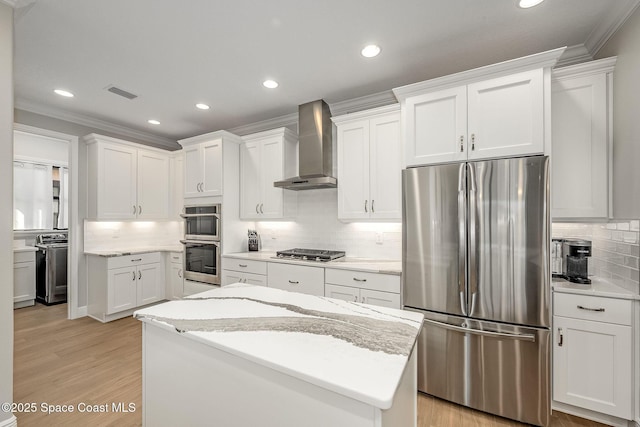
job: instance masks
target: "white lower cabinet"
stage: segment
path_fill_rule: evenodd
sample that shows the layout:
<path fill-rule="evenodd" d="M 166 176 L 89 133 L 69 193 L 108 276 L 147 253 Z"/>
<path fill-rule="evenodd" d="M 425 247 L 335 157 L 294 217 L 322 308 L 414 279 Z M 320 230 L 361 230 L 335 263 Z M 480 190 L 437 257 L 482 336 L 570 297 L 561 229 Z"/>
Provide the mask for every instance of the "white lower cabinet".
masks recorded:
<path fill-rule="evenodd" d="M 267 262 L 261 261 L 236 259 L 223 257 L 222 266 L 222 272 L 221 285 L 224 286 L 235 283 L 245 283 L 262 286 L 267 286 Z"/>
<path fill-rule="evenodd" d="M 269 262 L 268 265 L 268 286 L 289 291 L 303 293 L 320 296 L 324 296 L 324 285 L 325 269 L 322 267 L 316 267 Z"/>
<path fill-rule="evenodd" d="M 88 314 L 93 317 L 103 322 L 114 320 L 129 315 L 133 309 L 162 300 L 165 296 L 165 275 L 162 255 L 158 252 L 135 255 L 111 257 L 89 256 L 88 268 L 89 274 L 89 295 Z"/>
<path fill-rule="evenodd" d="M 35 305 L 36 293 L 36 274 L 35 251 L 26 251 L 22 252 L 14 252 L 14 308 L 18 308 Z"/>
<path fill-rule="evenodd" d="M 167 299 L 177 299 L 182 298 L 184 294 L 183 259 L 183 252 L 170 252 L 168 255 L 167 269 L 166 273 L 167 277 L 166 284 L 166 289 L 165 291 Z"/>
<path fill-rule="evenodd" d="M 554 297 L 553 329 L 555 341 L 553 351 L 553 397 L 554 401 L 628 420 L 632 418 L 633 375 L 632 358 L 632 301 L 610 298 L 559 293 L 555 292 Z"/>
<path fill-rule="evenodd" d="M 393 308 L 401 309 L 400 286 L 400 276 L 396 275 L 373 273 L 339 269 L 333 269 L 327 268 L 325 271 L 325 296 L 350 301 Z"/>

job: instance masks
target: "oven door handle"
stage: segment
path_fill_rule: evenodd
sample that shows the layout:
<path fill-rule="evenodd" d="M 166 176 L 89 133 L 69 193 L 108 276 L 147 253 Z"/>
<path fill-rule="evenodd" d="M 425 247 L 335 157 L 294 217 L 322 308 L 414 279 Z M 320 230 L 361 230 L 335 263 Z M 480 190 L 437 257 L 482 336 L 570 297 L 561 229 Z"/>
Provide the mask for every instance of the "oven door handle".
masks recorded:
<path fill-rule="evenodd" d="M 218 219 L 219 219 L 220 215 L 216 213 L 207 213 L 205 214 L 181 214 L 179 215 L 183 218 L 189 218 L 208 217 L 214 217 Z"/>
<path fill-rule="evenodd" d="M 220 242 L 214 241 L 194 240 L 180 240 L 180 243 L 184 244 L 182 245 L 191 244 L 212 244 L 219 247 L 220 246 Z"/>

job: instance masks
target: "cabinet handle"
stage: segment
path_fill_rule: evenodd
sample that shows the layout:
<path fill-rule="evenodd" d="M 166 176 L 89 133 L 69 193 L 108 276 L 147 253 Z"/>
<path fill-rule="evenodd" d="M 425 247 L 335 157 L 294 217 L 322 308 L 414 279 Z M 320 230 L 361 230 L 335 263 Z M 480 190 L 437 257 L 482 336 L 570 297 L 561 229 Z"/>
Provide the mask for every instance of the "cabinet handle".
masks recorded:
<path fill-rule="evenodd" d="M 133 213 L 135 216 L 136 212 L 136 207 L 137 206 L 133 205 Z"/>
<path fill-rule="evenodd" d="M 141 271 L 138 271 L 138 278 L 140 281 L 141 277 Z"/>
<path fill-rule="evenodd" d="M 354 298 L 354 302 L 358 302 L 358 297 L 357 294 Z"/>
<path fill-rule="evenodd" d="M 138 205 L 138 213 L 139 215 L 142 214 L 142 210 L 141 205 Z"/>
<path fill-rule="evenodd" d="M 366 213 L 368 213 L 368 209 L 367 204 L 368 204 L 368 200 L 365 200 L 364 209 Z"/>
<path fill-rule="evenodd" d="M 258 211 L 259 204 L 256 204 L 256 209 L 255 207 L 256 213 L 257 214 L 259 214 L 259 209 Z"/>
<path fill-rule="evenodd" d="M 371 212 L 374 213 L 375 213 L 374 204 L 375 200 L 372 199 L 371 202 Z"/>
<path fill-rule="evenodd" d="M 593 308 L 585 307 L 581 305 L 577 305 L 577 308 L 582 310 L 598 312 L 605 312 L 605 308 Z"/>
<path fill-rule="evenodd" d="M 182 269 L 179 269 L 178 272 L 178 277 L 181 278 L 182 278 Z"/>
<path fill-rule="evenodd" d="M 558 345 L 559 347 L 563 346 L 563 335 L 562 328 L 558 328 Z"/>
<path fill-rule="evenodd" d="M 263 211 L 263 203 L 261 203 L 260 206 L 260 212 L 261 214 L 265 213 Z"/>
<path fill-rule="evenodd" d="M 361 297 L 361 301 L 362 303 L 366 303 L 366 297 Z"/>
<path fill-rule="evenodd" d="M 180 258 L 176 256 L 171 257 L 175 260 L 178 260 Z"/>
<path fill-rule="evenodd" d="M 138 262 L 143 260 L 140 258 L 136 259 L 132 259 L 131 262 Z"/>
<path fill-rule="evenodd" d="M 299 284 L 299 281 L 295 281 L 289 280 L 287 281 L 291 284 Z"/>
<path fill-rule="evenodd" d="M 460 152 L 464 152 L 464 137 L 462 134 L 460 137 Z"/>
<path fill-rule="evenodd" d="M 132 281 L 135 281 L 136 277 L 135 271 L 133 271 L 132 274 Z"/>
<path fill-rule="evenodd" d="M 246 264 L 238 264 L 239 267 L 245 268 L 249 265 Z"/>
<path fill-rule="evenodd" d="M 472 134 L 471 136 L 471 140 L 472 144 L 471 149 L 473 152 L 475 149 L 475 134 Z"/>
<path fill-rule="evenodd" d="M 353 280 L 359 282 L 365 282 L 368 280 L 366 279 L 361 279 L 354 277 L 353 276 Z"/>

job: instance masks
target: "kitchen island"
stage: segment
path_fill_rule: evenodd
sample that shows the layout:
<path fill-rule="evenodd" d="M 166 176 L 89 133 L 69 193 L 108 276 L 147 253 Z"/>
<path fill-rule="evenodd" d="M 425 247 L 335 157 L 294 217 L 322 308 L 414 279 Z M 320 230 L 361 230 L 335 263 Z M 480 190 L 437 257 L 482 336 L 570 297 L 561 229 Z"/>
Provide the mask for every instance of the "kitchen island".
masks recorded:
<path fill-rule="evenodd" d="M 422 322 L 421 314 L 244 284 L 236 284 L 140 310 L 134 315 L 143 322 L 143 421 L 145 425 L 296 426 L 414 426 L 416 422 L 416 356 L 415 344 Z"/>

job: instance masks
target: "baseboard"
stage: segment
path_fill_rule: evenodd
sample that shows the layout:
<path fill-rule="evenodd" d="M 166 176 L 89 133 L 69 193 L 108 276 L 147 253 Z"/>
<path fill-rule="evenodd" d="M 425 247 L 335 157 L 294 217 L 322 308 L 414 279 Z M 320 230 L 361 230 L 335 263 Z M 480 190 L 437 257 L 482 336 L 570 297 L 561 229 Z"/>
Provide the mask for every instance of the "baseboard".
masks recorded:
<path fill-rule="evenodd" d="M 8 419 L 3 421 L 0 421 L 0 427 L 16 427 L 18 426 L 17 422 L 17 418 L 13 415 Z"/>
<path fill-rule="evenodd" d="M 76 313 L 78 318 L 87 316 L 87 306 L 81 306 L 83 307 L 79 307 L 76 309 Z"/>
<path fill-rule="evenodd" d="M 616 427 L 633 427 L 634 421 L 621 418 L 570 405 L 555 401 L 552 401 L 552 410 L 566 413 L 572 415 L 587 419 L 611 426 Z"/>

